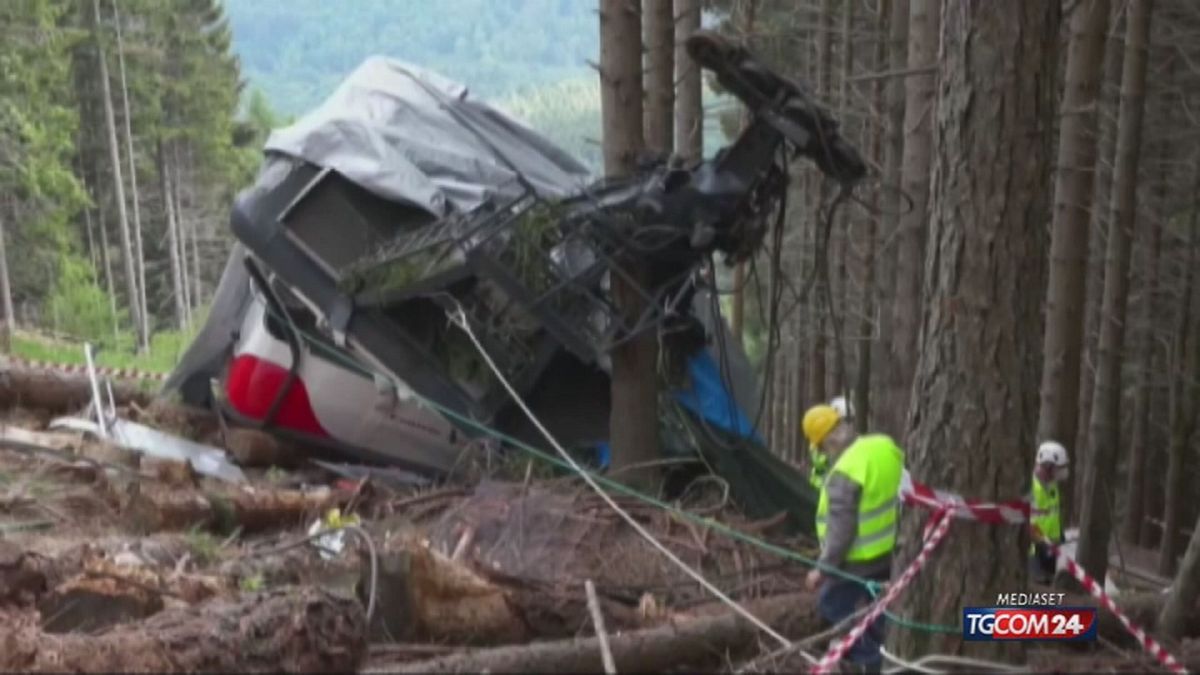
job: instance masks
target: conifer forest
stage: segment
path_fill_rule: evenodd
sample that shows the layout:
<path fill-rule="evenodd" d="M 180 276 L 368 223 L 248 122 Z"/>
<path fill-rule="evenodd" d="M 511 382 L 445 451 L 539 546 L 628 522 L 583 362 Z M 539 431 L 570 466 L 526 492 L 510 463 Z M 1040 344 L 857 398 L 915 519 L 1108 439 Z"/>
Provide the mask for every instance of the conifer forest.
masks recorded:
<path fill-rule="evenodd" d="M 1171 0 L 0 0 L 0 671 L 687 672 L 1190 672 L 1200 668 L 1200 2 Z M 1061 621 L 1077 638 L 1008 639 L 978 632 L 978 616 L 1007 612 Z"/>

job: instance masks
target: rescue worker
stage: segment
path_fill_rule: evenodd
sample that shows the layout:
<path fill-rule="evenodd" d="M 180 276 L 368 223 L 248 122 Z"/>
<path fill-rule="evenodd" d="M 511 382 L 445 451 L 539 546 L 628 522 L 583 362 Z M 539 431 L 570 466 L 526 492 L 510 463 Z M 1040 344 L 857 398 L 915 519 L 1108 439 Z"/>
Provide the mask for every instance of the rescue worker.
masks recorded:
<path fill-rule="evenodd" d="M 857 577 L 885 583 L 890 574 L 898 521 L 898 495 L 904 463 L 904 452 L 890 437 L 880 434 L 858 435 L 851 422 L 843 417 L 830 405 L 817 405 L 807 411 L 802 420 L 802 428 L 808 442 L 828 457 L 831 467 L 821 487 L 816 517 L 816 529 L 821 548 L 818 567 L 810 572 L 806 581 L 810 590 L 820 586 L 818 608 L 823 618 L 833 625 L 872 601 L 871 594 L 861 582 L 821 571 L 835 569 Z M 881 616 L 851 649 L 847 657 L 856 667 L 877 671 L 881 665 L 880 647 L 884 638 L 884 624 Z"/>
<path fill-rule="evenodd" d="M 818 450 L 817 446 L 809 444 L 809 480 L 814 489 L 820 491 L 829 467 L 828 456 Z M 831 400 L 829 405 L 836 411 L 840 419 L 846 419 L 850 416 L 846 397 L 838 396 Z"/>
<path fill-rule="evenodd" d="M 1053 440 L 1042 442 L 1037 451 L 1032 483 L 1031 506 L 1031 523 L 1050 541 L 1059 544 L 1064 542 L 1064 534 L 1061 521 L 1060 484 L 1069 474 L 1067 451 L 1063 445 Z M 1056 571 L 1056 556 L 1049 546 L 1035 538 L 1030 551 L 1030 573 L 1035 581 L 1046 584 L 1051 583 Z"/>

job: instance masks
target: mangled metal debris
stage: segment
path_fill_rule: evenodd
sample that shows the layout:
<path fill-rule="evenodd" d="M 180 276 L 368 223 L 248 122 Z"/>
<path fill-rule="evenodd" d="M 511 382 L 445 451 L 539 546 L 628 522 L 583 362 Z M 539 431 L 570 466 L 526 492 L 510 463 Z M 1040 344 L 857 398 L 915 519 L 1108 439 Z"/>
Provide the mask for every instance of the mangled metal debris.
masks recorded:
<path fill-rule="evenodd" d="M 166 385 L 193 404 L 220 405 L 233 419 L 368 463 L 397 465 L 424 474 L 448 473 L 485 426 L 521 442 L 541 442 L 462 331 L 446 315 L 461 308 L 480 342 L 546 426 L 568 447 L 604 458 L 608 438 L 609 354 L 614 346 L 648 330 L 659 334 L 669 372 L 660 385 L 679 414 L 663 416 L 665 446 L 706 456 L 760 514 L 788 510 L 801 528 L 811 522 L 812 490 L 764 447 L 757 431 L 757 388 L 747 360 L 719 317 L 709 262 L 719 253 L 728 265 L 748 258 L 759 248 L 768 229 L 781 225 L 791 159 L 803 155 L 846 188 L 862 178 L 866 167 L 830 118 L 800 86 L 775 74 L 746 51 L 708 32 L 688 41 L 689 54 L 753 112 L 752 121 L 728 147 L 691 167 L 660 160 L 627 180 L 591 182 L 586 168 L 540 136 L 469 96 L 465 88 L 419 68 L 381 57 L 368 60 L 318 109 L 270 137 L 259 179 L 234 204 L 230 225 L 239 242 L 222 277 L 208 323 Z M 648 301 L 646 313 L 628 322 L 615 309 L 607 289 L 616 276 L 633 281 L 622 260 L 645 260 L 655 273 L 634 288 Z M 206 383 L 215 376 L 224 384 L 215 401 Z"/>
<path fill-rule="evenodd" d="M 84 344 L 85 356 L 93 397 L 90 407 L 94 418 L 60 417 L 50 421 L 49 428 L 53 430 L 68 430 L 86 433 L 111 442 L 118 447 L 152 457 L 190 464 L 197 473 L 233 483 L 243 483 L 247 480 L 242 470 L 231 462 L 223 450 L 158 430 L 154 428 L 118 417 L 113 400 L 111 386 L 107 386 L 108 402 L 107 408 L 100 397 L 101 385 L 95 371 L 92 345 Z"/>

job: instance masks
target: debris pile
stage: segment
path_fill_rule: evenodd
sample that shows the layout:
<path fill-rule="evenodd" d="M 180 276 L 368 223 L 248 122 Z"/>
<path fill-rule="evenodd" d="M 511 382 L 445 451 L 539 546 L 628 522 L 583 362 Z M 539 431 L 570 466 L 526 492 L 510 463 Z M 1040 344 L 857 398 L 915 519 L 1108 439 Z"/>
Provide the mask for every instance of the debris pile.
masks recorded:
<path fill-rule="evenodd" d="M 52 427 L 52 421 L 81 411 L 24 405 L 3 410 L 0 426 L 0 670 L 308 671 L 419 672 L 598 671 L 606 649 L 617 670 L 685 669 L 754 671 L 805 668 L 800 651 L 819 652 L 831 636 L 818 617 L 814 595 L 804 589 L 805 567 L 727 533 L 725 526 L 811 556 L 812 541 L 787 534 L 783 517 L 751 520 L 730 500 L 728 486 L 712 475 L 696 481 L 668 508 L 624 495 L 613 498 L 661 544 L 797 647 L 786 651 L 704 589 L 640 537 L 582 482 L 570 476 L 547 476 L 527 462 L 501 462 L 469 471 L 478 481 L 409 487 L 326 461 L 306 462 L 289 453 L 291 467 L 242 465 L 244 480 L 234 482 L 196 471 L 193 464 L 99 440 L 94 429 Z M 114 395 L 116 417 L 155 426 L 159 434 L 225 450 L 233 434 L 211 413 L 160 400 L 152 403 Z M 1031 655 L 1032 666 L 1072 670 L 1108 665 L 1146 666 L 1128 651 L 1083 655 L 1052 650 Z M 1162 594 L 1136 593 L 1122 598 L 1125 609 L 1150 624 Z M 1120 627 L 1106 614 L 1100 631 L 1118 645 L 1126 645 Z M 1200 650 L 1185 645 L 1184 658 Z"/>

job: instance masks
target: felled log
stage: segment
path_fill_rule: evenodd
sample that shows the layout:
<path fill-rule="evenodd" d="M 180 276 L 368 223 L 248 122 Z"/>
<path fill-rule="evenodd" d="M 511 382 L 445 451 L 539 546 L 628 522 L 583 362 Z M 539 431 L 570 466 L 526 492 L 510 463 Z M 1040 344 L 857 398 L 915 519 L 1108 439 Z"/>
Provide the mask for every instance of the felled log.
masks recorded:
<path fill-rule="evenodd" d="M 726 654 L 754 646 L 758 629 L 733 611 L 724 614 L 678 620 L 666 625 L 609 636 L 609 644 L 618 672 L 637 671 L 654 671 L 697 664 L 710 664 Z M 537 672 L 576 673 L 599 672 L 602 665 L 598 638 L 590 637 L 487 649 L 397 666 L 384 666 L 378 672 Z M 747 608 L 758 618 L 771 625 L 788 624 L 785 634 L 798 635 L 819 630 L 820 624 L 814 596 L 810 594 L 787 594 L 748 604 Z"/>
<path fill-rule="evenodd" d="M 0 408 L 21 407 L 49 411 L 55 414 L 69 414 L 87 406 L 93 400 L 90 380 L 84 375 L 69 375 L 53 371 L 11 367 L 0 371 Z M 114 400 L 119 404 L 135 402 L 144 406 L 150 403 L 152 395 L 128 383 L 122 382 L 113 382 Z"/>
<path fill-rule="evenodd" d="M 253 595 L 239 602 L 216 600 L 201 605 L 167 609 L 141 623 L 121 625 L 98 635 L 69 634 L 55 635 L 40 631 L 36 615 L 29 614 L 14 620 L 9 630 L 0 632 L 0 670 L 32 672 L 127 672 L 138 671 L 175 672 L 217 671 L 232 672 L 355 672 L 367 648 L 364 611 L 357 601 L 310 588 L 292 588 Z"/>
<path fill-rule="evenodd" d="M 217 487 L 207 490 L 190 490 L 144 482 L 131 484 L 122 510 L 132 526 L 142 532 L 186 530 L 197 526 L 220 531 L 231 531 L 239 525 L 246 533 L 307 525 L 311 519 L 331 508 L 344 505 L 350 497 L 349 493 L 324 487 L 312 490 L 271 489 L 249 486 Z"/>

